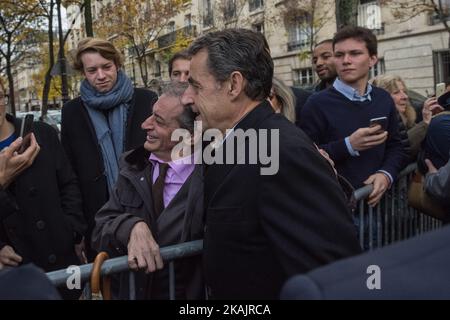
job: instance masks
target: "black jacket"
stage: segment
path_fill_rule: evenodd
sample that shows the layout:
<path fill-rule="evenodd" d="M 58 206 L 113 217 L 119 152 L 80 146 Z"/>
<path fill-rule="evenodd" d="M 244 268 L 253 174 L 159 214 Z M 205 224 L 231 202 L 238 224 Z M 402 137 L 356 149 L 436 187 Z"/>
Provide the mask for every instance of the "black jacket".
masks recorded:
<path fill-rule="evenodd" d="M 212 164 L 206 167 L 205 184 L 206 226 L 205 230 L 204 247 L 205 275 L 209 293 L 213 299 L 277 299 L 282 285 L 287 278 L 295 274 L 305 272 L 322 265 L 360 252 L 355 229 L 346 205 L 345 197 L 331 168 L 303 132 L 281 115 L 274 113 L 268 102 L 263 102 L 252 111 L 237 125 L 235 129 L 279 129 L 279 139 L 275 141 L 279 146 L 278 154 L 270 142 L 268 149 L 279 158 L 279 171 L 274 175 L 261 175 L 261 164 L 247 164 L 231 165 Z M 247 153 L 251 144 L 248 139 L 243 142 Z M 230 135 L 222 147 L 229 148 L 227 141 L 233 140 Z"/>
<path fill-rule="evenodd" d="M 23 264 L 32 262 L 47 271 L 64 268 L 71 264 L 80 264 L 74 251 L 75 233 L 83 234 L 86 228 L 81 207 L 81 196 L 75 176 L 59 141 L 56 131 L 48 125 L 42 122 L 34 122 L 34 133 L 41 149 L 31 166 L 23 172 L 16 179 L 5 191 L 1 191 L 0 202 L 0 247 L 7 244 L 13 247 L 16 252 L 24 258 Z M 16 136 L 19 136 L 20 122 L 7 114 L 7 121 L 14 122 Z"/>
<path fill-rule="evenodd" d="M 298 275 L 289 280 L 282 290 L 281 299 L 320 300 L 347 300 L 362 299 L 367 300 L 406 299 L 410 300 L 423 299 L 450 299 L 450 276 L 448 269 L 450 262 L 450 225 L 397 243 L 322 267 L 303 275 Z M 379 284 L 378 289 L 374 286 Z"/>
<path fill-rule="evenodd" d="M 85 106 L 79 96 L 65 104 L 62 111 L 61 140 L 71 164 L 79 180 L 83 203 L 83 209 L 86 221 L 88 222 L 88 228 L 86 237 L 88 245 L 90 242 L 90 236 L 95 224 L 94 219 L 96 212 L 105 204 L 108 199 L 108 190 L 101 150 L 97 140 L 94 127 Z M 157 98 L 156 94 L 151 91 L 143 89 L 135 89 L 134 95 L 129 112 L 125 140 L 125 151 L 133 149 L 141 145 L 145 142 L 146 132 L 140 128 L 142 123 L 151 114 L 153 105 Z M 92 258 L 92 252 L 89 257 Z"/>
<path fill-rule="evenodd" d="M 309 96 L 313 93 L 304 89 L 294 87 L 290 87 L 295 97 L 295 107 L 296 121 L 295 123 L 298 127 L 300 123 L 300 117 L 301 111 Z"/>

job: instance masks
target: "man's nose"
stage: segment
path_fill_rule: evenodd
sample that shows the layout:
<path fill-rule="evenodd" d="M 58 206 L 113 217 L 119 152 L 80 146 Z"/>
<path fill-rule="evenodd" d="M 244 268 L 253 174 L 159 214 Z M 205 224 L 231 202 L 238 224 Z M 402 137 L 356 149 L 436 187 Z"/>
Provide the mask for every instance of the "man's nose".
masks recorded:
<path fill-rule="evenodd" d="M 180 77 L 180 82 L 187 82 L 189 77 L 189 74 L 182 73 Z"/>
<path fill-rule="evenodd" d="M 152 115 L 146 119 L 141 125 L 141 128 L 145 130 L 148 130 L 152 128 L 153 121 L 153 117 L 155 116 Z"/>
<path fill-rule="evenodd" d="M 343 58 L 343 62 L 346 64 L 350 63 L 351 62 L 350 55 L 346 54 L 345 54 Z"/>
<path fill-rule="evenodd" d="M 192 89 L 190 84 L 183 94 L 181 98 L 181 101 L 183 105 L 193 104 L 194 102 L 194 100 L 192 94 Z"/>

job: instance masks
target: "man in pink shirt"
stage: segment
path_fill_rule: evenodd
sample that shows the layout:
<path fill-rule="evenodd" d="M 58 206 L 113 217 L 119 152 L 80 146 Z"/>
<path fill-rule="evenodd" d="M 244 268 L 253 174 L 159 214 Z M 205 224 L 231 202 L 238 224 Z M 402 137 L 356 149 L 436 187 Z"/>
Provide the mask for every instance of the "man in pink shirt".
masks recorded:
<path fill-rule="evenodd" d="M 122 155 L 120 163 L 120 172 L 118 180 L 108 202 L 100 210 L 95 217 L 96 223 L 92 238 L 93 246 L 98 251 L 107 251 L 113 256 L 128 254 L 129 269 L 137 271 L 136 278 L 136 298 L 141 299 L 169 299 L 168 282 L 168 267 L 163 264 L 159 248 L 201 238 L 203 237 L 203 185 L 199 166 L 195 166 L 191 146 L 184 148 L 174 159 L 172 152 L 179 141 L 171 141 L 173 131 L 181 128 L 193 133 L 195 115 L 190 108 L 182 105 L 180 98 L 187 86 L 186 83 L 171 83 L 153 107 L 153 114 L 143 122 L 142 127 L 147 133 L 146 141 L 143 146 Z M 179 262 L 175 264 L 176 278 L 176 297 L 181 299 L 202 298 L 203 288 L 199 259 Z M 128 298 L 128 275 L 126 275 L 121 279 L 119 292 L 116 291 L 116 298 Z"/>

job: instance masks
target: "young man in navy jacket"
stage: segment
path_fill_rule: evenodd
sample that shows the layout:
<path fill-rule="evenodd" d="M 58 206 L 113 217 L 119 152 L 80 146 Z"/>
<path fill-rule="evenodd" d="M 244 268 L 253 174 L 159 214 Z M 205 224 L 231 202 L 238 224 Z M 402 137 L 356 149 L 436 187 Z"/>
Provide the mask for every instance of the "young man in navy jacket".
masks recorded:
<path fill-rule="evenodd" d="M 333 39 L 334 60 L 338 77 L 334 82 L 332 86 L 310 97 L 303 109 L 301 116 L 301 127 L 310 138 L 328 153 L 335 163 L 337 171 L 351 182 L 354 187 L 358 188 L 368 184 L 373 184 L 374 188 L 368 199 L 368 203 L 373 206 L 377 204 L 386 190 L 390 187 L 405 164 L 406 156 L 402 148 L 398 130 L 398 120 L 393 100 L 386 91 L 372 86 L 368 83 L 370 69 L 377 63 L 377 40 L 371 31 L 365 28 L 357 27 L 346 27 L 337 32 Z M 387 117 L 385 129 L 378 125 L 370 127 L 370 119 L 381 117 Z"/>

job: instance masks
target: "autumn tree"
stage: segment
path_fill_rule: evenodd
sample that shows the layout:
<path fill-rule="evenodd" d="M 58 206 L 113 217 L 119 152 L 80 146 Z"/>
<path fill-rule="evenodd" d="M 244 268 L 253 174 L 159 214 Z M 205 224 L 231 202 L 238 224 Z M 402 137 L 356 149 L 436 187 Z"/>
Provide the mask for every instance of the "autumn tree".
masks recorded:
<path fill-rule="evenodd" d="M 422 14 L 435 15 L 445 28 L 449 35 L 449 48 L 450 46 L 450 27 L 448 19 L 450 15 L 450 1 L 446 0 L 380 0 L 380 4 L 389 7 L 394 18 L 396 18 L 399 22 L 403 22 L 411 19 Z"/>
<path fill-rule="evenodd" d="M 46 102 L 45 109 L 43 105 L 41 111 L 43 116 L 45 116 L 46 112 L 48 108 L 48 102 L 51 101 L 59 100 L 62 94 L 61 81 L 61 77 L 56 77 L 50 76 L 48 79 L 48 70 L 52 70 L 52 64 L 47 43 L 42 43 L 39 49 L 39 54 L 36 62 L 40 67 L 38 72 L 32 76 L 33 85 L 37 92 L 40 99 L 43 99 L 43 95 L 46 95 Z M 57 42 L 55 41 L 52 46 L 51 51 L 55 52 L 59 52 L 59 47 Z M 70 87 L 70 81 L 69 84 L 69 92 L 72 96 L 74 93 L 74 88 Z M 48 87 L 48 91 L 44 89 Z"/>
<path fill-rule="evenodd" d="M 124 50 L 130 48 L 137 60 L 142 80 L 144 86 L 148 86 L 149 82 L 148 69 L 146 56 L 148 49 L 155 45 L 155 42 L 165 29 L 171 19 L 179 13 L 183 6 L 188 1 L 184 0 L 116 0 L 103 7 L 100 12 L 99 18 L 94 27 L 94 30 L 97 36 L 108 39 L 112 39 L 116 46 Z"/>
<path fill-rule="evenodd" d="M 11 0 L 0 0 L 0 55 L 2 58 L 2 64 L 8 80 L 11 113 L 15 115 L 15 106 L 14 83 L 12 69 L 15 64 L 28 58 L 35 53 L 31 48 L 39 41 L 39 20 L 35 18 L 39 13 L 38 9 L 39 5 L 38 1 L 34 0 L 23 0 L 19 1 Z"/>

